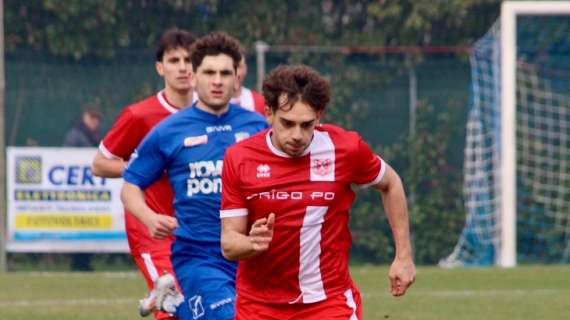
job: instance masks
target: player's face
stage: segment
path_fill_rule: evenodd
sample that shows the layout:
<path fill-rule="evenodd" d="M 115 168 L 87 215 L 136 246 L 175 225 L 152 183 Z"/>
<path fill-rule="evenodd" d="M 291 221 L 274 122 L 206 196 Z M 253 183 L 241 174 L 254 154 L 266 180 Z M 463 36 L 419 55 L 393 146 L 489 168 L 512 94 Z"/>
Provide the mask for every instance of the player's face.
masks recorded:
<path fill-rule="evenodd" d="M 198 67 L 193 78 L 194 89 L 197 93 L 199 101 L 198 106 L 217 113 L 225 111 L 234 91 L 234 87 L 236 79 L 236 71 L 231 57 L 225 54 L 221 54 L 213 56 L 206 56 Z"/>
<path fill-rule="evenodd" d="M 268 117 L 269 121 L 272 126 L 272 131 L 271 140 L 273 145 L 278 149 L 290 156 L 295 157 L 302 155 L 312 140 L 315 127 L 319 122 L 320 114 L 316 112 L 307 104 L 301 101 L 297 101 L 291 108 L 287 110 L 279 109 L 275 112 L 268 111 Z"/>
<path fill-rule="evenodd" d="M 101 119 L 98 117 L 88 113 L 87 113 L 83 115 L 83 122 L 88 129 L 92 131 L 96 131 L 99 128 L 101 123 Z"/>
<path fill-rule="evenodd" d="M 169 50 L 164 53 L 162 61 L 156 63 L 157 72 L 164 78 L 166 88 L 185 94 L 189 92 L 192 88 L 191 77 L 192 79 L 190 56 L 188 50 L 181 48 L 177 48 Z"/>

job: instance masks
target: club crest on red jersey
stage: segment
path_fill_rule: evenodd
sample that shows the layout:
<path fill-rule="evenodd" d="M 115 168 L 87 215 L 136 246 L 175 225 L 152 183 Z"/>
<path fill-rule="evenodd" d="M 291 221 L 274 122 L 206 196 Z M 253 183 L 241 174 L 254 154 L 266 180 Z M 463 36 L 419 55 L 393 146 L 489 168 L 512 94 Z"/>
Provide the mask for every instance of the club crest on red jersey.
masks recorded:
<path fill-rule="evenodd" d="M 329 159 L 313 159 L 311 167 L 312 172 L 317 175 L 323 176 L 328 175 L 331 171 L 331 160 Z"/>
<path fill-rule="evenodd" d="M 269 178 L 271 174 L 270 175 L 270 170 L 271 170 L 270 166 L 266 164 L 260 164 L 257 168 L 257 178 Z"/>

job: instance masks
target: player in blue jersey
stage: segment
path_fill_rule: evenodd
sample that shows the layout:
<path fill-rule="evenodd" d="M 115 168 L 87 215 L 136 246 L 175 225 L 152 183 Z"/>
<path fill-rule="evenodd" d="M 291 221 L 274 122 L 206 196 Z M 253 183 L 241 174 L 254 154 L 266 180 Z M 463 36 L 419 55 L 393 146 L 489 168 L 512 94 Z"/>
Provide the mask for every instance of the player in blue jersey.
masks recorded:
<path fill-rule="evenodd" d="M 220 226 L 219 213 L 221 197 L 221 175 L 224 153 L 227 147 L 267 127 L 267 121 L 258 114 L 229 103 L 233 93 L 237 70 L 241 57 L 238 41 L 224 33 L 215 32 L 202 37 L 192 45 L 191 58 L 194 74 L 192 81 L 199 100 L 189 108 L 182 110 L 159 123 L 145 138 L 138 147 L 123 175 L 125 182 L 122 192 L 122 200 L 127 209 L 146 225 L 151 235 L 157 238 L 164 238 L 172 233 L 175 237 L 171 257 L 176 277 L 185 297 L 183 304 L 177 307 L 176 314 L 180 319 L 234 319 L 236 263 L 223 258 L 220 247 Z M 142 190 L 160 177 L 165 170 L 175 193 L 174 200 L 175 217 L 157 214 L 146 205 Z"/>

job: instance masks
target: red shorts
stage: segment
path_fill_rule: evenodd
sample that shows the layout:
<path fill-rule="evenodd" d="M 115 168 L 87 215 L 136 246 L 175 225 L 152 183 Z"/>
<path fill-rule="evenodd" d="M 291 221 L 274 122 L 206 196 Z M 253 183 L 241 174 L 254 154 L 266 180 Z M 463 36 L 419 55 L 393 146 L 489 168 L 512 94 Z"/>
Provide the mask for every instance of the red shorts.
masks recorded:
<path fill-rule="evenodd" d="M 236 302 L 236 316 L 235 320 L 337 320 L 362 320 L 362 305 L 360 293 L 355 285 L 344 293 L 319 302 L 307 304 L 279 304 L 263 303 L 238 296 Z"/>
<path fill-rule="evenodd" d="M 163 253 L 142 253 L 138 255 L 133 255 L 133 258 L 137 266 L 143 275 L 148 287 L 149 293 L 153 288 L 154 281 L 161 275 L 166 272 L 168 272 L 174 275 L 173 268 L 170 259 L 170 251 Z M 157 320 L 175 319 L 170 314 L 163 312 L 155 312 L 154 315 Z"/>

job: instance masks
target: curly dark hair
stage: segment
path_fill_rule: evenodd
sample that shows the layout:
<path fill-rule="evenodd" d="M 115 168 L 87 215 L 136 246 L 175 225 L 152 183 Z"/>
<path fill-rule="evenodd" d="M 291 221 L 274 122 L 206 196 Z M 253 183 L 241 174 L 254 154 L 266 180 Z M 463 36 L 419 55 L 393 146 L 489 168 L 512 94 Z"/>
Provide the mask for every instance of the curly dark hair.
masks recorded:
<path fill-rule="evenodd" d="M 163 58 L 165 52 L 173 49 L 180 48 L 186 48 L 190 53 L 190 48 L 196 39 L 189 31 L 183 30 L 175 27 L 165 31 L 161 36 L 158 43 L 157 48 L 155 52 L 155 58 L 157 62 L 161 62 Z"/>
<path fill-rule="evenodd" d="M 231 57 L 233 61 L 234 69 L 236 71 L 240 62 L 242 54 L 242 46 L 238 40 L 224 32 L 212 32 L 200 38 L 192 45 L 191 52 L 191 60 L 194 72 L 196 72 L 198 67 L 206 56 L 215 56 L 221 54 L 225 54 Z"/>
<path fill-rule="evenodd" d="M 315 70 L 305 65 L 280 65 L 269 73 L 263 83 L 263 95 L 267 104 L 274 114 L 279 109 L 286 110 L 290 109 L 298 100 L 308 104 L 315 112 L 323 112 L 330 100 L 330 86 L 327 80 Z M 285 95 L 284 98 L 279 98 Z"/>

